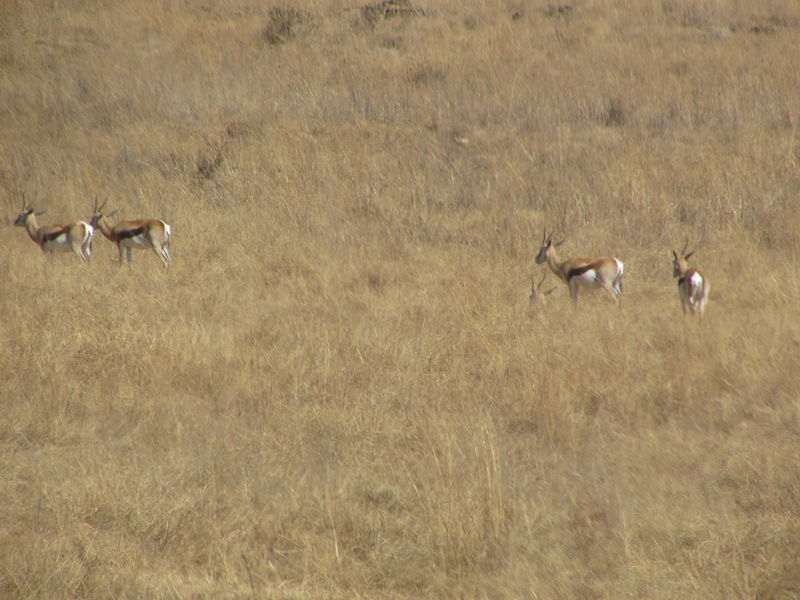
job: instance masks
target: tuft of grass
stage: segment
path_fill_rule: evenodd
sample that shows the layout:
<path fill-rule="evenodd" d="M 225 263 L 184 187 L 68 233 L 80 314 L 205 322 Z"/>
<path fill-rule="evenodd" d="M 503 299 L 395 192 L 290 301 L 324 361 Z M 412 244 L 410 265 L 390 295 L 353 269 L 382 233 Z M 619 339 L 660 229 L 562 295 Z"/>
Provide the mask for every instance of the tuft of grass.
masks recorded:
<path fill-rule="evenodd" d="M 308 26 L 314 21 L 313 16 L 309 12 L 292 7 L 274 7 L 269 10 L 268 17 L 268 22 L 261 34 L 264 41 L 273 46 L 283 44 L 293 39 L 297 36 L 299 31 Z"/>

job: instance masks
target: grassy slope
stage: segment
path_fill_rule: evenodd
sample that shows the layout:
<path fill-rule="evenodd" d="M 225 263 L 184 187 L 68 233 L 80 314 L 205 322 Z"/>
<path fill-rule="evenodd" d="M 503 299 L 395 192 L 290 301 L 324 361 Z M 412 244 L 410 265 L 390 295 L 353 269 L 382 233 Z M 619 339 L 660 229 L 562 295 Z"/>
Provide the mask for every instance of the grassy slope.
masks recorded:
<path fill-rule="evenodd" d="M 116 267 L 116 250 L 98 235 L 93 265 L 83 268 L 74 256 L 57 256 L 48 265 L 21 229 L 3 228 L 0 297 L 0 596 L 11 598 L 315 598 L 320 597 L 783 598 L 800 587 L 800 534 L 798 248 L 800 10 L 785 2 L 581 1 L 558 13 L 542 3 L 489 0 L 472 7 L 447 0 L 432 2 L 433 16 L 368 21 L 348 3 L 304 3 L 291 40 L 273 45 L 264 40 L 270 6 L 243 0 L 216 6 L 177 2 L 115 3 L 84 1 L 43 7 L 21 2 L 0 9 L 0 175 L 3 213 L 13 220 L 23 192 L 50 221 L 89 217 L 93 199 L 106 197 L 128 217 L 158 215 L 174 225 L 173 266 L 165 274 L 152 253 L 139 252 L 132 269 Z M 626 299 L 618 312 L 602 294 L 586 293 L 574 310 L 562 288 L 537 307 L 528 303 L 529 277 L 543 226 L 569 237 L 564 252 L 615 254 L 626 262 Z M 681 319 L 668 253 L 688 237 L 714 287 L 704 323 Z"/>

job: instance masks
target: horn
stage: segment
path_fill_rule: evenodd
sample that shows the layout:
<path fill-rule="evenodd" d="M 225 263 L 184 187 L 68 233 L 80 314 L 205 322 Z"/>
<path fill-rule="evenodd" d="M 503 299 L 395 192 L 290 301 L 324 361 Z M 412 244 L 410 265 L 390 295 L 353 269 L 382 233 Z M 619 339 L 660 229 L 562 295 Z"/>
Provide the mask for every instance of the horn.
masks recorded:
<path fill-rule="evenodd" d="M 688 237 L 685 241 L 685 243 L 683 248 L 681 252 L 681 255 L 685 255 L 686 251 L 688 247 Z"/>
<path fill-rule="evenodd" d="M 108 200 L 108 196 L 103 202 L 98 209 L 100 211 L 104 208 Z"/>

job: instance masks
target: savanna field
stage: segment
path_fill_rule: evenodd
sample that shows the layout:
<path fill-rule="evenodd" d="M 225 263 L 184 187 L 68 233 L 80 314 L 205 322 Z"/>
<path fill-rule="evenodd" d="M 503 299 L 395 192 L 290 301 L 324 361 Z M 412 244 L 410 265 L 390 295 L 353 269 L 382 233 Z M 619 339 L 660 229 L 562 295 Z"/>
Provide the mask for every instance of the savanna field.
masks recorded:
<path fill-rule="evenodd" d="M 0 597 L 8 600 L 93 598 L 136 599 L 792 599 L 800 593 L 800 4 L 780 0 L 482 0 L 417 0 L 370 7 L 359 1 L 9 1 L 0 7 Z M 69 253 L 47 259 L 15 221 L 24 200 L 42 212 L 40 224 L 90 219 L 97 200 L 122 219 L 162 218 L 173 227 L 168 270 L 152 251 L 135 250 L 133 265 L 118 266 L 116 247 L 97 231 L 90 266 Z M 625 263 L 625 292 L 619 308 L 603 291 L 584 291 L 574 307 L 566 286 L 551 273 L 543 285 L 557 290 L 530 302 L 531 277 L 540 282 L 548 267 L 534 264 L 544 228 L 565 239 L 561 256 L 616 256 Z M 712 286 L 704 320 L 682 315 L 670 258 L 686 241 Z"/>

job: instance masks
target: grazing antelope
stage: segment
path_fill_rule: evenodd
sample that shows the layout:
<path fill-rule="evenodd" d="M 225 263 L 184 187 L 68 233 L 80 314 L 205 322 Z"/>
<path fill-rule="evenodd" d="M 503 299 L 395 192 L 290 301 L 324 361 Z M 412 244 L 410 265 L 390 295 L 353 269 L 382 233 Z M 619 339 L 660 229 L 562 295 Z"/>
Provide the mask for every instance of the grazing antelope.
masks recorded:
<path fill-rule="evenodd" d="M 132 264 L 132 248 L 151 248 L 161 259 L 165 267 L 169 266 L 170 256 L 168 249 L 171 237 L 171 226 L 161 220 L 151 219 L 139 219 L 120 222 L 113 227 L 108 225 L 107 218 L 119 213 L 119 208 L 106 215 L 102 212 L 107 200 L 99 207 L 95 201 L 94 215 L 91 220 L 92 226 L 99 229 L 105 237 L 117 245 L 119 254 L 119 264 L 123 265 L 123 253 L 127 254 L 127 263 Z"/>
<path fill-rule="evenodd" d="M 40 247 L 48 258 L 53 252 L 62 251 L 66 252 L 73 251 L 84 263 L 90 263 L 92 255 L 92 244 L 94 229 L 90 224 L 80 221 L 64 224 L 55 224 L 39 226 L 36 219 L 47 211 L 35 212 L 32 206 L 25 207 L 25 202 L 23 197 L 22 211 L 14 222 L 14 226 L 24 226 L 30 238 Z"/>
<path fill-rule="evenodd" d="M 543 284 L 548 274 L 546 273 L 537 285 L 532 274 L 531 276 L 531 283 L 530 302 L 535 303 L 544 296 L 548 295 L 555 291 L 558 287 L 552 287 L 548 289 L 543 292 L 540 291 Z"/>
<path fill-rule="evenodd" d="M 678 278 L 678 290 L 684 315 L 688 309 L 692 315 L 699 313 L 701 319 L 705 311 L 706 303 L 710 290 L 710 285 L 708 280 L 702 272 L 693 268 L 687 269 L 687 261 L 695 252 L 686 253 L 688 245 L 688 239 L 680 253 L 673 249 L 673 276 Z"/>
<path fill-rule="evenodd" d="M 579 286 L 600 287 L 605 290 L 617 301 L 622 293 L 622 281 L 624 273 L 624 265 L 620 260 L 610 257 L 571 258 L 561 261 L 556 251 L 556 247 L 560 246 L 565 240 L 552 244 L 552 234 L 548 236 L 545 229 L 540 250 L 535 260 L 538 265 L 547 262 L 551 270 L 561 279 L 568 284 L 572 300 L 577 303 Z"/>

